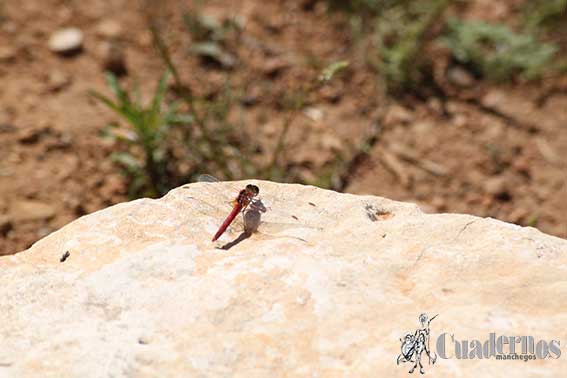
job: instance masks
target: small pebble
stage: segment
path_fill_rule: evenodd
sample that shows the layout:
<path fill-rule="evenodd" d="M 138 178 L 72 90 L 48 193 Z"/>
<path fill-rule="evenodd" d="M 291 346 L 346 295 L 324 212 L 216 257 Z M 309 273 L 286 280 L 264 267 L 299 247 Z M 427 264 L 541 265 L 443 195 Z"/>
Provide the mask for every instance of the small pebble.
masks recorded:
<path fill-rule="evenodd" d="M 38 239 L 42 238 L 50 234 L 53 230 L 52 228 L 48 226 L 44 226 L 39 229 L 36 234 Z"/>
<path fill-rule="evenodd" d="M 282 73 L 286 69 L 290 66 L 289 62 L 285 59 L 276 57 L 275 58 L 271 58 L 266 61 L 262 67 L 264 74 L 272 78 L 274 78 Z"/>
<path fill-rule="evenodd" d="M 97 35 L 104 38 L 112 39 L 116 39 L 120 37 L 122 33 L 122 29 L 121 24 L 113 20 L 104 20 L 97 25 L 96 30 Z"/>
<path fill-rule="evenodd" d="M 143 335 L 138 338 L 138 343 L 142 345 L 146 345 L 150 344 L 151 340 L 147 335 Z"/>
<path fill-rule="evenodd" d="M 414 119 L 414 114 L 406 108 L 397 104 L 393 104 L 395 105 L 390 106 L 385 117 L 385 124 L 389 125 L 400 124 L 407 124 L 411 123 Z"/>
<path fill-rule="evenodd" d="M 71 81 L 70 77 L 60 71 L 56 70 L 50 72 L 48 76 L 48 86 L 49 90 L 55 92 L 60 90 L 69 85 Z"/>
<path fill-rule="evenodd" d="M 12 230 L 13 226 L 11 218 L 5 215 L 0 215 L 0 235 L 5 236 L 9 233 L 8 232 Z"/>
<path fill-rule="evenodd" d="M 23 144 L 33 144 L 38 142 L 40 138 L 45 132 L 45 130 L 41 128 L 28 127 L 20 130 L 19 133 L 18 137 L 18 141 Z"/>
<path fill-rule="evenodd" d="M 333 86 L 334 85 L 326 85 L 320 89 L 320 93 L 322 97 L 323 98 L 327 101 L 331 103 L 336 103 L 341 100 L 343 93 L 343 88 L 337 85 Z"/>
<path fill-rule="evenodd" d="M 1 30 L 7 33 L 11 34 L 16 32 L 18 28 L 17 29 L 17 25 L 13 22 L 7 20 L 3 20 L 0 24 L 0 30 Z"/>
<path fill-rule="evenodd" d="M 447 75 L 448 80 L 452 83 L 458 86 L 463 87 L 471 87 L 474 83 L 474 78 L 469 72 L 464 69 L 460 67 L 456 66 L 457 67 L 452 67 L 448 70 Z"/>
<path fill-rule="evenodd" d="M 56 214 L 56 208 L 51 204 L 33 200 L 16 200 L 10 205 L 10 209 L 9 213 L 11 218 L 14 222 L 21 222 L 47 220 L 53 218 Z M 51 230 L 46 231 L 41 229 L 37 234 L 41 237 L 48 234 Z"/>
<path fill-rule="evenodd" d="M 49 40 L 48 45 L 49 49 L 54 52 L 63 55 L 73 54 L 78 52 L 82 49 L 84 37 L 82 32 L 80 29 L 71 27 L 58 30 L 52 34 Z"/>
<path fill-rule="evenodd" d="M 13 48 L 9 46 L 0 46 L 0 62 L 10 62 L 14 60 L 16 56 L 16 50 Z"/>
<path fill-rule="evenodd" d="M 127 71 L 125 60 L 125 55 L 123 46 L 120 43 L 112 41 L 114 42 L 106 42 L 101 45 L 100 49 L 100 53 L 104 70 L 110 71 L 111 72 L 118 76 L 125 75 Z"/>
<path fill-rule="evenodd" d="M 509 191 L 509 182 L 505 177 L 501 176 L 495 176 L 497 177 L 492 177 L 486 180 L 483 185 L 484 191 L 500 201 L 505 202 L 511 200 L 511 195 Z"/>
<path fill-rule="evenodd" d="M 254 87 L 249 88 L 244 96 L 241 101 L 243 105 L 248 107 L 256 105 L 259 101 L 261 97 L 261 91 L 259 87 L 257 86 L 252 86 Z"/>
<path fill-rule="evenodd" d="M 12 132 L 16 131 L 16 129 L 12 122 L 11 118 L 9 113 L 2 110 L 0 110 L 0 133 L 5 133 Z"/>
<path fill-rule="evenodd" d="M 304 114 L 313 121 L 317 122 L 322 120 L 324 116 L 324 112 L 321 109 L 313 107 L 309 107 L 304 110 Z"/>

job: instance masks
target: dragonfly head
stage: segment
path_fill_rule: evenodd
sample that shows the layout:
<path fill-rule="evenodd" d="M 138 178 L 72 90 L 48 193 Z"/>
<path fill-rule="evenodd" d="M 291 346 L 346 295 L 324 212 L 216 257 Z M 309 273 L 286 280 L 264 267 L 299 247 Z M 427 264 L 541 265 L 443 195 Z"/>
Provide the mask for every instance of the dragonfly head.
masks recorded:
<path fill-rule="evenodd" d="M 257 196 L 259 193 L 259 189 L 256 185 L 248 184 L 246 187 L 246 191 L 251 198 Z"/>

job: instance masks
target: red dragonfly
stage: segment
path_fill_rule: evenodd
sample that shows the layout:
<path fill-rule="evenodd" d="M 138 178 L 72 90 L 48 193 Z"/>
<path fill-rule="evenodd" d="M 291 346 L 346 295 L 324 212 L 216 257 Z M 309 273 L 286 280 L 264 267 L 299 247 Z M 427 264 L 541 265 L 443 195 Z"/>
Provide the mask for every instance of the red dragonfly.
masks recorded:
<path fill-rule="evenodd" d="M 248 206 L 252 201 L 259 193 L 259 189 L 257 185 L 248 184 L 245 188 L 240 191 L 238 195 L 230 204 L 234 207 L 230 213 L 226 218 L 212 239 L 213 242 L 219 239 L 240 212 L 244 212 Z M 202 175 L 199 179 L 199 181 L 217 181 L 214 177 L 207 175 Z"/>
<path fill-rule="evenodd" d="M 296 216 L 280 211 L 274 211 L 265 207 L 259 197 L 259 189 L 257 185 L 248 184 L 244 189 L 240 189 L 228 183 L 223 183 L 233 189 L 237 196 L 230 202 L 230 212 L 218 229 L 212 239 L 213 242 L 219 239 L 233 223 L 239 214 L 243 213 L 243 219 L 238 221 L 238 225 L 236 228 L 243 229 L 248 233 L 259 231 L 265 235 L 267 231 L 272 234 L 281 232 L 290 229 L 299 229 L 303 228 L 312 229 L 313 227 L 299 223 Z M 228 200 L 228 193 L 220 186 L 213 185 L 205 190 L 209 193 L 211 198 L 216 198 L 226 204 L 226 211 L 229 211 Z M 204 200 L 198 200 L 212 210 L 207 210 L 207 215 L 221 214 L 225 208 L 225 205 L 213 205 Z M 260 219 L 262 213 L 269 214 L 269 217 L 287 221 L 289 223 L 281 223 L 267 222 Z M 219 181 L 215 177 L 208 175 L 201 175 L 198 179 L 199 182 L 205 182 L 218 183 Z"/>

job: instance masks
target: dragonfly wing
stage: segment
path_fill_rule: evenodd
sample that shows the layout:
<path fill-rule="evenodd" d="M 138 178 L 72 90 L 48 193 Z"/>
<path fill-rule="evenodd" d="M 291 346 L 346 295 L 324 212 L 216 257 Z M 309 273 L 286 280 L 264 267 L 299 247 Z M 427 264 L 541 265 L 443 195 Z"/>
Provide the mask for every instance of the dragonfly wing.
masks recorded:
<path fill-rule="evenodd" d="M 198 177 L 198 182 L 216 184 L 214 185 L 207 185 L 206 191 L 210 192 L 218 198 L 226 198 L 227 192 L 232 196 L 229 200 L 234 200 L 244 187 L 238 187 L 229 182 L 222 182 L 212 175 L 207 174 L 203 174 Z M 260 212 L 265 213 L 271 218 L 275 218 L 279 221 L 292 221 L 296 218 L 290 213 L 286 213 L 278 209 L 277 211 L 270 207 L 265 207 L 263 202 L 261 193 L 251 204 L 256 206 Z M 224 201 L 232 207 L 234 205 L 229 201 Z M 287 204 L 283 203 L 281 204 L 285 206 Z M 266 212 L 269 211 L 269 214 Z"/>
<path fill-rule="evenodd" d="M 281 223 L 279 217 L 275 219 L 277 221 L 272 221 L 273 218 L 266 217 L 267 211 L 265 213 L 254 208 L 250 208 L 244 215 L 244 222 L 247 230 L 252 231 L 258 231 L 267 234 L 276 234 L 291 230 L 308 229 L 317 229 L 317 227 L 308 225 L 302 222 L 296 217 L 289 215 L 289 218 L 285 218 Z"/>
<path fill-rule="evenodd" d="M 212 176 L 208 175 L 201 175 L 199 178 L 199 182 L 207 183 L 199 191 L 195 191 L 195 195 L 199 195 L 200 198 L 204 192 L 205 196 L 203 200 L 214 204 L 228 213 L 233 207 L 235 198 L 238 196 L 239 190 L 232 186 L 226 187 L 225 184 L 218 181 L 212 181 L 217 179 Z M 188 189 L 192 189 L 190 185 Z"/>
<path fill-rule="evenodd" d="M 234 205 L 231 201 L 236 199 L 241 190 L 245 188 L 243 187 L 245 186 L 239 187 L 230 182 L 223 182 L 219 180 L 215 177 L 211 175 L 207 174 L 203 174 L 198 177 L 198 183 L 207 183 L 212 185 L 206 185 L 206 191 L 210 192 L 219 198 L 230 196 L 230 200 L 224 201 L 232 207 Z"/>
<path fill-rule="evenodd" d="M 309 237 L 308 239 L 307 235 L 311 232 L 309 231 L 317 228 L 315 227 L 309 226 L 299 223 L 301 222 L 293 223 L 286 223 L 266 222 L 262 221 L 259 225 L 258 229 L 256 230 L 259 234 L 269 238 L 289 238 L 298 240 L 304 242 L 308 242 Z"/>
<path fill-rule="evenodd" d="M 261 200 L 257 200 L 250 206 L 255 209 L 261 212 L 264 219 L 268 222 L 273 222 L 285 224 L 301 224 L 301 219 L 297 216 L 290 212 L 289 212 L 281 207 L 290 205 L 281 203 L 281 206 L 278 206 L 270 204 L 270 206 L 264 204 Z"/>
<path fill-rule="evenodd" d="M 273 201 L 266 201 L 269 206 L 265 206 L 261 199 L 257 198 L 248 206 L 248 210 L 244 213 L 244 217 L 239 214 L 232 223 L 229 228 L 236 232 L 240 232 L 244 231 L 253 232 L 258 231 L 265 234 L 279 234 L 286 231 L 301 229 L 317 229 L 317 227 L 311 226 L 306 224 L 291 212 L 288 212 L 283 208 L 290 205 L 279 199 L 270 197 Z M 213 176 L 204 174 L 198 177 L 199 182 L 206 183 L 204 190 L 206 197 L 201 201 L 207 204 L 204 209 L 212 208 L 221 209 L 220 213 L 225 217 L 229 214 L 233 207 L 232 203 L 242 188 L 238 188 L 231 183 L 227 183 L 221 182 Z M 215 210 L 215 214 L 219 213 Z"/>
<path fill-rule="evenodd" d="M 299 222 L 295 223 L 286 223 L 268 222 L 262 221 L 259 226 L 258 231 L 269 234 L 275 234 L 280 233 L 291 230 L 302 229 L 317 229 L 317 227 L 307 225 Z"/>
<path fill-rule="evenodd" d="M 197 181 L 200 182 L 213 182 L 211 183 L 221 182 L 217 178 L 211 175 L 207 174 L 203 174 L 199 176 Z"/>
<path fill-rule="evenodd" d="M 213 202 L 209 202 L 215 199 L 203 199 L 201 198 L 189 197 L 197 203 L 196 210 L 201 213 L 205 215 L 214 217 L 219 219 L 229 214 L 230 210 L 229 206 L 224 206 L 212 203 Z"/>

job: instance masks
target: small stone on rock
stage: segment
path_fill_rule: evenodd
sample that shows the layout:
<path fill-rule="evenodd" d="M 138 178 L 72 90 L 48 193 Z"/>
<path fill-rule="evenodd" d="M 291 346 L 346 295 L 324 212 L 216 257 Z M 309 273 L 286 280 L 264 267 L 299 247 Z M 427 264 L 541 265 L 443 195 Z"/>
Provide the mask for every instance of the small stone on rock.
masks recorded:
<path fill-rule="evenodd" d="M 150 344 L 151 340 L 148 336 L 143 335 L 138 338 L 138 343 L 142 345 L 146 345 Z"/>

